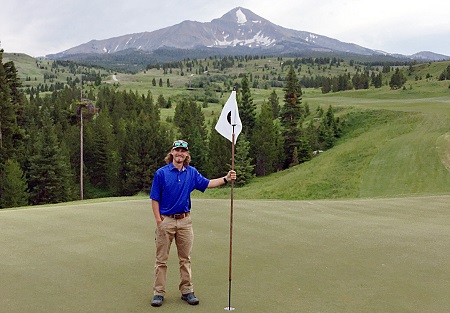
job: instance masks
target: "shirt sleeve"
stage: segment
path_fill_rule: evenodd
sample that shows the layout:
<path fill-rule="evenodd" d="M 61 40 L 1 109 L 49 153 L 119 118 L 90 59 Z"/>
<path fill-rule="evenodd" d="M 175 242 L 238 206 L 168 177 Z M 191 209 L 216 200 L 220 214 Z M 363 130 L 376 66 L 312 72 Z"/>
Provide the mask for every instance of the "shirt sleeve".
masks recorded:
<path fill-rule="evenodd" d="M 161 183 L 162 175 L 160 170 L 157 170 L 155 173 L 153 180 L 150 194 L 150 198 L 159 202 L 161 199 Z"/>
<path fill-rule="evenodd" d="M 206 178 L 199 172 L 195 169 L 195 189 L 199 190 L 199 191 L 203 192 L 206 190 L 210 180 Z"/>

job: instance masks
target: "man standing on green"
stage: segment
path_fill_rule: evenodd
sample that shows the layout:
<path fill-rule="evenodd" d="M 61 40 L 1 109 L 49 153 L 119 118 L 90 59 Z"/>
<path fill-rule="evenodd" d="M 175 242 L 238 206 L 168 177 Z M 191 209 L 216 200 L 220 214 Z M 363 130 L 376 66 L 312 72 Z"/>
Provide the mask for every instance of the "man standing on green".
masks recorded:
<path fill-rule="evenodd" d="M 152 200 L 152 207 L 156 222 L 156 250 L 155 277 L 153 291 L 154 295 L 151 302 L 152 306 L 158 307 L 162 305 L 166 289 L 167 262 L 171 244 L 174 238 L 176 243 L 180 267 L 180 280 L 179 289 L 182 295 L 181 299 L 192 305 L 197 305 L 199 301 L 194 292 L 191 280 L 191 254 L 194 236 L 190 214 L 191 206 L 190 194 L 195 189 L 203 192 L 208 188 L 214 188 L 225 184 L 230 180 L 236 180 L 236 171 L 229 171 L 226 176 L 214 179 L 207 179 L 193 167 L 189 166 L 190 158 L 188 147 L 188 143 L 182 140 L 178 140 L 173 143 L 171 150 L 165 158 L 167 164 L 156 171 L 153 181 L 150 196 Z"/>

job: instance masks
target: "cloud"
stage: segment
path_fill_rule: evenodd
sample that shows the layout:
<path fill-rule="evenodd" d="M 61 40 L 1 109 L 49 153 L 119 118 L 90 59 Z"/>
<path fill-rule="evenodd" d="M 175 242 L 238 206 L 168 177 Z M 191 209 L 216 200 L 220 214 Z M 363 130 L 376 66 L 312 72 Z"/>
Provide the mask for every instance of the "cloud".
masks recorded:
<path fill-rule="evenodd" d="M 36 56 L 59 52 L 95 39 L 104 39 L 128 34 L 155 30 L 177 24 L 185 20 L 208 22 L 223 15 L 235 7 L 242 6 L 278 25 L 293 29 L 307 31 L 374 49 L 409 54 L 423 50 L 429 50 L 450 55 L 450 26 L 447 15 L 450 10 L 450 3 L 446 0 L 429 0 L 425 3 L 418 5 L 406 0 L 393 1 L 389 0 L 331 0 L 327 1 L 305 0 L 286 0 L 275 3 L 271 0 L 218 0 L 214 1 L 204 0 L 183 0 L 161 1 L 157 4 L 147 0 L 47 0 L 43 2 L 31 0 L 7 1 L 0 10 L 0 40 L 4 49 L 8 52 L 23 52 Z"/>

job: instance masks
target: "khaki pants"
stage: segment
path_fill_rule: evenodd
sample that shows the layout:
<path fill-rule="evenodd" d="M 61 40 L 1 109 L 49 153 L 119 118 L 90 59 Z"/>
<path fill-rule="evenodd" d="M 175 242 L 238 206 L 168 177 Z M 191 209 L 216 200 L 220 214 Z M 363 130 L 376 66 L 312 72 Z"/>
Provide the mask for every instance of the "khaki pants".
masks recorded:
<path fill-rule="evenodd" d="M 163 216 L 163 221 L 157 227 L 155 232 L 156 250 L 155 275 L 154 288 L 154 295 L 159 295 L 164 296 L 166 291 L 166 285 L 167 263 L 168 258 L 172 241 L 175 239 L 179 261 L 180 281 L 179 289 L 182 294 L 193 292 L 193 286 L 191 282 L 191 264 L 190 259 L 194 238 L 191 217 L 189 216 L 182 219 L 177 219 L 166 216 Z"/>

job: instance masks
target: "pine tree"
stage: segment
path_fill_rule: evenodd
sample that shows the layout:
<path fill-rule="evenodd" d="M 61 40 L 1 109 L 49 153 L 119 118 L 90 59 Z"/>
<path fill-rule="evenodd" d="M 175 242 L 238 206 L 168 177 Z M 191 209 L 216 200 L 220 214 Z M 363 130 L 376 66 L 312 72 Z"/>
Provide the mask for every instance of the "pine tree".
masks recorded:
<path fill-rule="evenodd" d="M 111 121 L 109 117 L 109 112 L 101 112 L 96 119 L 84 124 L 85 126 L 85 146 L 84 153 L 85 151 L 84 162 L 87 175 L 90 182 L 93 186 L 103 189 L 106 189 L 109 184 L 111 177 L 109 177 L 109 167 L 111 163 L 111 158 L 113 154 L 112 147 L 114 138 L 111 126 Z"/>
<path fill-rule="evenodd" d="M 306 129 L 306 135 L 309 142 L 309 146 L 310 146 L 312 151 L 317 150 L 319 150 L 318 135 L 317 131 L 314 125 L 314 121 L 315 120 L 311 119 L 308 124 L 307 128 Z"/>
<path fill-rule="evenodd" d="M 55 203 L 68 201 L 74 199 L 74 184 L 72 179 L 70 165 L 68 156 L 64 155 L 60 148 L 60 144 L 57 138 L 54 125 L 49 113 L 49 108 L 44 106 L 41 110 L 42 118 L 39 130 L 35 130 L 33 134 L 32 144 L 33 153 L 30 159 L 30 163 L 28 183 L 30 192 L 30 202 L 33 204 Z"/>
<path fill-rule="evenodd" d="M 241 134 L 235 146 L 236 150 L 235 157 L 235 171 L 238 173 L 236 181 L 236 187 L 242 186 L 250 182 L 253 177 L 253 173 L 254 167 L 251 163 L 253 158 L 250 155 L 250 143 L 247 139 L 245 134 Z"/>
<path fill-rule="evenodd" d="M 219 177 L 231 169 L 231 142 L 218 133 L 215 129 L 215 125 L 217 124 L 217 118 L 214 118 L 212 122 L 211 127 L 208 145 L 208 155 L 206 173 L 207 177 Z"/>
<path fill-rule="evenodd" d="M 152 182 L 154 173 L 164 162 L 164 158 L 167 153 L 170 142 L 167 129 L 160 122 L 159 110 L 155 106 L 153 110 L 153 114 L 147 114 L 141 111 L 135 120 L 131 120 L 127 126 L 126 138 L 122 150 L 122 163 L 123 161 L 122 173 L 123 185 L 122 194 L 127 195 L 132 195 L 141 191 L 148 193 Z"/>
<path fill-rule="evenodd" d="M 17 162 L 13 160 L 7 160 L 4 167 L 4 171 L 2 177 L 0 177 L 1 181 L 0 186 L 2 186 L 0 200 L 0 208 L 5 208 L 21 206 L 26 206 L 28 203 L 27 183 L 22 170 Z"/>
<path fill-rule="evenodd" d="M 206 162 L 206 158 L 207 136 L 207 132 L 204 115 L 201 110 L 201 106 L 196 104 L 196 102 L 192 99 L 188 100 L 184 99 L 176 106 L 175 110 L 174 121 L 180 132 L 180 138 L 188 142 L 189 144 L 189 149 L 191 157 L 191 164 L 201 172 L 205 172 L 207 167 Z"/>
<path fill-rule="evenodd" d="M 300 144 L 297 151 L 298 155 L 298 159 L 299 163 L 302 163 L 311 160 L 312 156 L 312 147 L 310 141 L 309 135 L 307 130 L 302 130 Z"/>
<path fill-rule="evenodd" d="M 189 151 L 191 158 L 190 165 L 194 166 L 199 171 L 204 174 L 207 170 L 207 149 L 206 140 L 202 136 L 199 129 L 194 129 L 191 134 L 187 137 L 189 145 Z"/>
<path fill-rule="evenodd" d="M 257 118 L 251 141 L 251 145 L 255 160 L 255 172 L 257 176 L 265 176 L 274 173 L 277 161 L 277 149 L 275 145 L 276 141 L 276 132 L 274 124 L 273 108 L 272 104 L 264 102 L 262 106 L 260 114 Z"/>
<path fill-rule="evenodd" d="M 291 164 L 290 162 L 289 167 L 292 167 L 298 165 L 299 163 L 298 149 L 296 146 L 294 149 Z"/>
<path fill-rule="evenodd" d="M 289 167 L 293 160 L 294 149 L 299 146 L 300 134 L 300 125 L 302 114 L 301 100 L 302 92 L 299 80 L 298 80 L 293 67 L 291 66 L 286 78 L 286 86 L 284 89 L 285 93 L 284 100 L 284 105 L 281 110 L 280 119 L 283 129 L 282 133 L 284 138 L 284 149 L 286 157 L 284 164 L 285 168 Z"/>
<path fill-rule="evenodd" d="M 399 70 L 399 68 L 396 68 L 396 69 L 390 80 L 389 85 L 391 88 L 392 89 L 399 89 L 405 84 L 407 80 L 404 76 L 402 71 Z"/>
<path fill-rule="evenodd" d="M 268 100 L 272 107 L 273 116 L 274 118 L 278 118 L 280 110 L 279 99 L 275 89 L 274 89 L 270 95 Z"/>
<path fill-rule="evenodd" d="M 20 90 L 20 82 L 13 62 L 8 62 L 3 65 L 3 50 L 0 50 L 0 171 L 2 165 L 9 159 L 19 159 L 23 158 L 24 142 L 25 130 L 20 126 L 24 127 L 24 117 L 25 119 L 24 108 L 25 100 Z"/>
<path fill-rule="evenodd" d="M 13 146 L 12 137 L 15 131 L 15 117 L 14 110 L 11 99 L 11 91 L 8 84 L 7 85 L 6 72 L 2 62 L 3 50 L 0 50 L 0 153 L 0 165 L 5 163 L 7 159 L 11 158 L 12 154 Z"/>
<path fill-rule="evenodd" d="M 275 139 L 274 145 L 273 148 L 276 152 L 276 163 L 274 164 L 275 168 L 275 171 L 279 171 L 283 169 L 284 164 L 284 160 L 286 160 L 286 156 L 284 150 L 284 138 L 282 134 L 282 128 L 279 119 L 278 119 L 274 121 Z"/>
<path fill-rule="evenodd" d="M 161 94 L 160 94 L 157 99 L 157 103 L 160 108 L 166 108 L 166 101 L 163 95 Z"/>
<path fill-rule="evenodd" d="M 322 87 L 321 90 L 322 88 L 322 93 L 325 94 L 330 92 L 332 88 L 331 84 L 332 82 L 330 78 L 325 78 L 323 81 Z"/>
<path fill-rule="evenodd" d="M 253 98 L 252 98 L 248 79 L 245 74 L 241 82 L 241 97 L 240 102 L 239 113 L 242 123 L 245 127 L 243 128 L 243 132 L 248 136 L 250 136 L 254 127 L 256 119 L 256 106 L 253 102 Z"/>
<path fill-rule="evenodd" d="M 26 132 L 25 130 L 26 124 L 25 106 L 27 102 L 20 89 L 21 84 L 17 75 L 17 71 L 13 62 L 8 62 L 3 65 L 3 50 L 0 50 L 0 197 L 1 199 L 2 182 L 7 183 L 4 179 L 6 169 L 5 168 L 7 160 L 16 161 L 19 165 L 19 167 L 23 167 L 25 162 L 26 156 L 25 150 Z"/>

